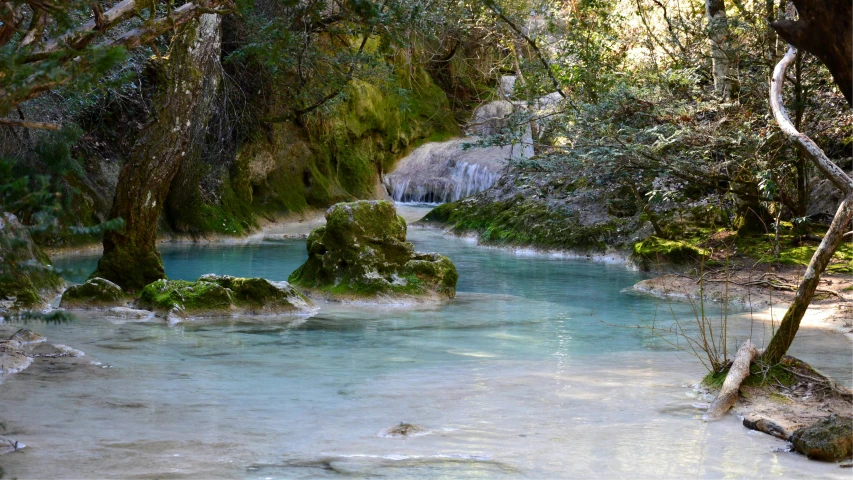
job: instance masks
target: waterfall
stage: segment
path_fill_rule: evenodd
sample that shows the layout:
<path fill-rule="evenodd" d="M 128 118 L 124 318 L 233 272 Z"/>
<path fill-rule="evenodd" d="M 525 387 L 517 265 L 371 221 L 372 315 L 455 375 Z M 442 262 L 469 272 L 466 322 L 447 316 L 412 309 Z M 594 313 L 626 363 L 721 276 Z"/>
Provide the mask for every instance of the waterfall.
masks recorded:
<path fill-rule="evenodd" d="M 455 201 L 490 188 L 497 180 L 507 158 L 525 155 L 525 151 L 520 147 L 479 147 L 463 148 L 464 144 L 478 141 L 473 137 L 466 137 L 443 142 L 426 143 L 399 162 L 396 170 L 382 178 L 390 197 L 399 202 L 426 203 L 440 203 Z"/>
<path fill-rule="evenodd" d="M 529 158 L 534 155 L 532 134 L 529 125 L 523 135 L 519 145 L 478 147 L 473 145 L 482 138 L 500 133 L 507 123 L 507 117 L 519 108 L 528 109 L 527 103 L 505 100 L 511 96 L 515 77 L 504 77 L 500 84 L 500 96 L 505 99 L 486 103 L 475 110 L 468 129 L 471 136 L 442 142 L 427 143 L 414 150 L 411 154 L 399 161 L 394 171 L 384 176 L 382 181 L 390 197 L 398 202 L 425 203 L 434 204 L 455 201 L 491 188 L 499 178 L 507 160 L 511 158 Z M 554 109 L 560 101 L 559 94 L 554 93 L 533 102 L 530 107 L 539 112 L 545 112 Z M 542 120 L 537 120 L 539 127 L 543 126 Z"/>

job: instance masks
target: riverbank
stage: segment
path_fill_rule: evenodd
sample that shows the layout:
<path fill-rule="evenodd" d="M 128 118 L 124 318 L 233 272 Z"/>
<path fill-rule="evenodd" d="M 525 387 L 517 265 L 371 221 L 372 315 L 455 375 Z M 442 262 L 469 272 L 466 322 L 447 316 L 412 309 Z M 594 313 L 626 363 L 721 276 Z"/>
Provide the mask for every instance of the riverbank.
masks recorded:
<path fill-rule="evenodd" d="M 700 297 L 707 302 L 721 303 L 727 301 L 732 305 L 750 310 L 755 318 L 765 322 L 778 324 L 793 299 L 800 279 L 805 269 L 798 266 L 757 264 L 751 267 L 734 270 L 716 269 L 707 271 L 700 275 L 695 272 L 683 272 L 679 274 L 667 274 L 638 282 L 628 292 L 647 295 L 662 299 L 698 303 Z M 841 274 L 824 273 L 821 278 L 817 293 L 811 303 L 801 323 L 801 327 L 827 329 L 843 334 L 853 341 L 853 277 Z"/>

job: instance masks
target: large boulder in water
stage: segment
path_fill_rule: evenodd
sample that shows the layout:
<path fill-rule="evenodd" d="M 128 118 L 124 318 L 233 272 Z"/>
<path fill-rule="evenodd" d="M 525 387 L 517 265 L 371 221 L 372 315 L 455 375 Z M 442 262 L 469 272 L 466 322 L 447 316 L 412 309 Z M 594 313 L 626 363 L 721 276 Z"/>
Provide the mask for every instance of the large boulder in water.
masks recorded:
<path fill-rule="evenodd" d="M 831 415 L 810 426 L 799 429 L 792 434 L 791 441 L 795 450 L 806 455 L 809 459 L 828 461 L 836 461 L 851 457 L 853 453 L 853 418 L 835 415 Z"/>
<path fill-rule="evenodd" d="M 84 284 L 70 286 L 63 293 L 60 306 L 64 308 L 84 308 L 107 307 L 117 306 L 122 304 L 124 295 L 122 289 L 116 284 L 108 280 L 98 277 L 87 280 Z"/>
<path fill-rule="evenodd" d="M 338 300 L 373 298 L 377 299 L 422 298 L 454 298 L 458 276 L 454 265 L 449 258 L 439 254 L 415 252 L 412 244 L 406 241 L 406 223 L 396 212 L 392 203 L 385 201 L 359 201 L 334 205 L 326 213 L 326 225 L 312 231 L 307 240 L 308 260 L 290 276 L 289 281 L 300 287 L 325 293 Z"/>
<path fill-rule="evenodd" d="M 236 313 L 269 314 L 288 313 L 309 313 L 316 309 L 312 302 L 300 292 L 286 282 L 272 282 L 262 278 L 244 278 L 206 274 L 193 282 L 180 280 L 158 280 L 146 286 L 140 296 L 139 305 L 145 308 L 193 316 L 215 316 Z"/>
<path fill-rule="evenodd" d="M 0 316 L 4 310 L 36 309 L 45 306 L 49 298 L 58 293 L 64 282 L 53 269 L 48 256 L 33 242 L 28 230 L 12 214 L 3 212 L 0 216 Z"/>
<path fill-rule="evenodd" d="M 244 278 L 222 275 L 207 274 L 199 277 L 198 281 L 212 282 L 232 291 L 235 304 L 238 308 L 258 314 L 271 313 L 294 313 L 310 311 L 315 308 L 313 302 L 287 282 L 275 282 L 262 278 Z"/>
<path fill-rule="evenodd" d="M 143 288 L 138 303 L 142 307 L 160 311 L 168 311 L 175 310 L 189 314 L 211 314 L 216 312 L 223 313 L 230 312 L 234 308 L 233 292 L 213 282 L 174 280 L 161 279 L 153 282 Z"/>

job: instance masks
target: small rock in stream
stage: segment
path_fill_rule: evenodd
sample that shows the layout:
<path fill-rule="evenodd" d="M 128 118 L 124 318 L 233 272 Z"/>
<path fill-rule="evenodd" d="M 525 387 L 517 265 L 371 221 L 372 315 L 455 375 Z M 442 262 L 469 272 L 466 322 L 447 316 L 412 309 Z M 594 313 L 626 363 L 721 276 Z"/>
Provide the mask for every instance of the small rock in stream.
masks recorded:
<path fill-rule="evenodd" d="M 39 334 L 28 329 L 20 329 L 11 336 L 10 335 L 9 340 L 17 341 L 19 343 L 23 346 L 28 345 L 40 343 L 45 341 L 47 338 Z"/>
<path fill-rule="evenodd" d="M 390 438 L 425 435 L 431 432 L 424 427 L 419 425 L 402 422 L 397 425 L 381 430 L 377 435 L 381 437 Z"/>

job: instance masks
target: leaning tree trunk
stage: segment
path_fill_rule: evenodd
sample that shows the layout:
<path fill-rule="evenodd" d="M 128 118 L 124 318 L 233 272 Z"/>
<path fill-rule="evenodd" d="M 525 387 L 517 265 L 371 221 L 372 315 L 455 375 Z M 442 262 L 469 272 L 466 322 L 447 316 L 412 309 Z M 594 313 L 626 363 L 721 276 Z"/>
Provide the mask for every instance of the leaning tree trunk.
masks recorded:
<path fill-rule="evenodd" d="M 729 100 L 731 93 L 731 82 L 729 76 L 729 61 L 726 50 L 726 42 L 729 32 L 724 0 L 705 0 L 707 17 L 708 17 L 708 30 L 711 49 L 714 85 L 715 91 L 720 98 L 724 100 Z"/>
<path fill-rule="evenodd" d="M 210 64 L 219 61 L 220 47 L 220 16 L 215 14 L 203 14 L 196 20 L 183 26 L 173 40 L 168 59 L 157 73 L 156 88 L 153 104 L 156 108 L 155 119 L 144 128 L 127 164 L 122 169 L 109 218 L 124 218 L 124 229 L 105 233 L 104 252 L 96 270 L 92 275 L 109 279 L 127 290 L 138 290 L 151 282 L 165 277 L 162 261 L 156 246 L 157 223 L 172 180 L 188 150 L 188 143 L 194 122 L 207 120 L 199 118 L 199 99 L 205 98 L 204 89 L 213 86 L 205 74 Z"/>
<path fill-rule="evenodd" d="M 739 349 L 719 394 L 707 411 L 703 416 L 703 420 L 708 421 L 713 421 L 718 420 L 723 417 L 736 402 L 739 396 L 739 389 L 741 384 L 750 374 L 750 366 L 752 361 L 757 354 L 757 350 L 751 340 L 747 339 Z"/>
<path fill-rule="evenodd" d="M 853 33 L 853 3 L 849 0 L 792 0 L 800 17 L 796 20 L 787 19 L 771 23 L 771 27 L 787 42 L 797 48 L 805 50 L 819 58 L 826 65 L 849 105 L 853 106 Z"/>
<path fill-rule="evenodd" d="M 771 82 L 770 93 L 771 108 L 781 129 L 814 164 L 827 177 L 844 193 L 845 198 L 841 203 L 829 228 L 811 260 L 801 281 L 792 304 L 786 312 L 779 327 L 761 357 L 766 363 L 773 364 L 779 362 L 790 346 L 799 327 L 800 322 L 814 295 L 819 279 L 842 240 L 847 226 L 853 217 L 853 180 L 840 168 L 828 159 L 823 151 L 807 136 L 797 131 L 788 116 L 783 104 L 782 89 L 786 69 L 796 57 L 796 48 L 790 45 L 787 53 L 775 68 Z"/>

